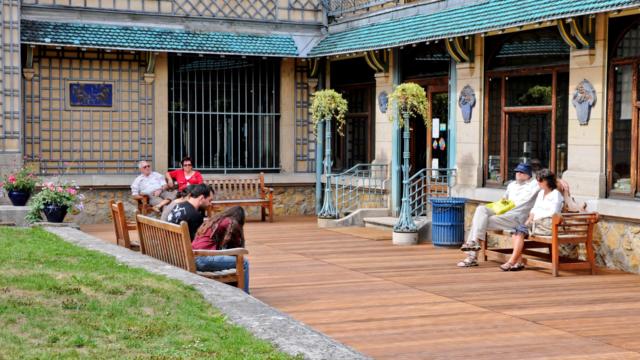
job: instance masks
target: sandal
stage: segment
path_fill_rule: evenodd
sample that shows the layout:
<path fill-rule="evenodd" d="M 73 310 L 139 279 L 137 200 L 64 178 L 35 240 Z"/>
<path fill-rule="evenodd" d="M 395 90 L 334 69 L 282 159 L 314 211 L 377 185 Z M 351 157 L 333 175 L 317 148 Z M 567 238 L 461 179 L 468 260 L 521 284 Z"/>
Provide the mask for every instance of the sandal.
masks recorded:
<path fill-rule="evenodd" d="M 512 266 L 509 271 L 520 271 L 524 269 L 525 267 L 524 263 L 520 263 L 522 262 L 518 263 L 517 263 Z"/>
<path fill-rule="evenodd" d="M 462 261 L 457 264 L 458 267 L 469 267 L 478 266 L 477 258 L 469 256 Z"/>
<path fill-rule="evenodd" d="M 499 266 L 499 268 L 503 271 L 511 271 L 515 265 L 516 264 L 513 264 L 508 262 Z"/>
<path fill-rule="evenodd" d="M 480 245 L 476 242 L 472 242 L 470 243 L 465 242 L 460 249 L 462 251 L 477 251 L 481 250 L 481 249 Z"/>

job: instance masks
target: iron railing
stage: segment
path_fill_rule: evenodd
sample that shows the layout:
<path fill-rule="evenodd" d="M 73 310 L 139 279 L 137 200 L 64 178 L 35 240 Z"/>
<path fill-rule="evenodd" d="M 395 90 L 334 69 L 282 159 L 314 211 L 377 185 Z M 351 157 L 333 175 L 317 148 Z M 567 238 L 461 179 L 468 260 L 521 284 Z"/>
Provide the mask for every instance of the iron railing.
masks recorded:
<path fill-rule="evenodd" d="M 451 189 L 455 182 L 456 169 L 433 169 L 427 168 L 419 171 L 409 178 L 409 196 L 411 215 L 413 217 L 423 216 L 427 215 L 429 207 L 429 199 L 433 197 L 447 197 L 451 195 Z"/>
<path fill-rule="evenodd" d="M 356 13 L 360 11 L 368 11 L 373 8 L 377 9 L 388 5 L 389 4 L 395 5 L 401 2 L 398 0 L 324 0 L 323 3 L 329 17 L 340 17 L 346 14 Z"/>
<path fill-rule="evenodd" d="M 330 175 L 327 180 L 327 186 L 334 186 L 335 204 L 339 218 L 360 208 L 387 207 L 387 201 L 388 165 L 384 164 L 358 164 L 343 173 Z"/>

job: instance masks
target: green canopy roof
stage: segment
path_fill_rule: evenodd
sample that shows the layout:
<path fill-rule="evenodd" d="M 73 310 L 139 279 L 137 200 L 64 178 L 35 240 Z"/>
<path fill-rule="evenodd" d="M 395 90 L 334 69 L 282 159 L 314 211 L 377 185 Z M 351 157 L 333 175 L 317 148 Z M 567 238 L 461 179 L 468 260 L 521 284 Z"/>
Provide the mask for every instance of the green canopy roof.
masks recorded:
<path fill-rule="evenodd" d="M 455 8 L 451 8 L 432 13 L 390 20 L 329 34 L 312 49 L 308 56 L 323 56 L 394 47 L 424 41 L 480 33 L 539 22 L 631 7 L 640 6 L 640 0 L 489 0 L 479 3 Z"/>
<path fill-rule="evenodd" d="M 21 27 L 21 42 L 30 44 L 68 46 L 136 50 L 205 53 L 274 56 L 298 56 L 298 50 L 293 38 L 288 35 L 266 35 L 217 32 L 193 32 L 165 28 L 125 26 L 98 24 L 50 22 L 23 20 Z"/>

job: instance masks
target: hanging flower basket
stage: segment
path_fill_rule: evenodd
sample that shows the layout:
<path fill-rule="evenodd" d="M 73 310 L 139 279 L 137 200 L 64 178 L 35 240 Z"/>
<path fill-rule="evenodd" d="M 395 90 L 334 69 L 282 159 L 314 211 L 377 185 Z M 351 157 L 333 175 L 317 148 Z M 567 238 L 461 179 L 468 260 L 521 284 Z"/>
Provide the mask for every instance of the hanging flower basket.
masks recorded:
<path fill-rule="evenodd" d="M 399 85 L 389 97 L 390 100 L 395 103 L 398 114 L 398 124 L 400 128 L 409 125 L 404 123 L 410 116 L 421 116 L 427 129 L 431 128 L 431 120 L 429 116 L 427 97 L 424 89 L 419 84 L 409 82 Z M 389 120 L 393 122 L 394 118 L 389 116 Z"/>
<path fill-rule="evenodd" d="M 341 94 L 331 89 L 321 90 L 313 95 L 310 109 L 311 117 L 313 124 L 314 134 L 317 130 L 318 124 L 328 119 L 335 119 L 338 133 L 343 136 L 344 126 L 346 122 L 346 114 L 348 110 L 348 104 Z"/>

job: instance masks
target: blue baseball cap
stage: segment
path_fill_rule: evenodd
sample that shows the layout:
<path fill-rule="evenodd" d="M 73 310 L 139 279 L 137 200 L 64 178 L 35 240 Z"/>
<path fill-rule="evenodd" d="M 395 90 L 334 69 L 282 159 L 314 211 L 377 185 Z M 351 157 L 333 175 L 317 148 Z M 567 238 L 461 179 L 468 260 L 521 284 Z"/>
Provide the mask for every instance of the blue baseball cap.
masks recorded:
<path fill-rule="evenodd" d="M 525 163 L 519 163 L 514 170 L 514 172 L 519 173 L 517 172 L 526 174 L 531 177 L 532 175 L 532 170 L 530 165 Z"/>

